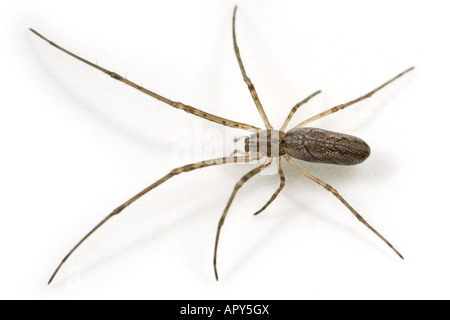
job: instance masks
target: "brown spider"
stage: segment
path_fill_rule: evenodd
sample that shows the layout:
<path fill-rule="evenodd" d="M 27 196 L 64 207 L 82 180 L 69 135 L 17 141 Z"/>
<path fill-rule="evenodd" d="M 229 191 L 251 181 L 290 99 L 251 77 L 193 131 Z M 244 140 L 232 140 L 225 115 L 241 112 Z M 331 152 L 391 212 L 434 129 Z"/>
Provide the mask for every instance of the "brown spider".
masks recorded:
<path fill-rule="evenodd" d="M 277 190 L 263 207 L 254 214 L 259 214 L 273 202 L 285 185 L 285 178 L 281 165 L 281 158 L 285 159 L 300 173 L 323 187 L 334 195 L 353 213 L 356 218 L 373 232 L 389 246 L 402 260 L 403 257 L 383 236 L 364 220 L 333 187 L 309 173 L 296 164 L 292 158 L 311 162 L 315 162 L 344 165 L 353 165 L 363 162 L 370 154 L 370 148 L 364 141 L 356 137 L 340 133 L 304 126 L 316 120 L 329 115 L 370 97 L 375 93 L 414 68 L 409 68 L 370 92 L 349 102 L 335 106 L 307 119 L 286 132 L 286 128 L 298 108 L 320 92 L 319 90 L 300 102 L 293 107 L 280 130 L 274 130 L 267 117 L 252 82 L 246 73 L 240 54 L 236 39 L 235 22 L 237 8 L 235 6 L 233 16 L 233 35 L 234 49 L 243 78 L 248 87 L 258 111 L 265 125 L 265 131 L 254 126 L 220 117 L 179 102 L 175 102 L 153 92 L 115 73 L 99 66 L 61 47 L 34 30 L 30 29 L 36 35 L 56 48 L 126 84 L 148 95 L 173 107 L 225 126 L 247 130 L 253 133 L 245 139 L 245 156 L 235 156 L 237 149 L 232 156 L 197 162 L 173 169 L 166 175 L 125 202 L 115 209 L 99 223 L 72 248 L 55 270 L 48 283 L 50 284 L 62 266 L 80 245 L 98 229 L 110 219 L 147 193 L 178 174 L 206 167 L 230 163 L 249 162 L 265 158 L 264 162 L 256 168 L 250 171 L 237 182 L 219 221 L 215 244 L 213 265 L 216 279 L 218 280 L 217 263 L 217 251 L 221 229 L 234 198 L 238 191 L 244 183 L 267 167 L 276 159 L 280 178 L 280 184 Z"/>

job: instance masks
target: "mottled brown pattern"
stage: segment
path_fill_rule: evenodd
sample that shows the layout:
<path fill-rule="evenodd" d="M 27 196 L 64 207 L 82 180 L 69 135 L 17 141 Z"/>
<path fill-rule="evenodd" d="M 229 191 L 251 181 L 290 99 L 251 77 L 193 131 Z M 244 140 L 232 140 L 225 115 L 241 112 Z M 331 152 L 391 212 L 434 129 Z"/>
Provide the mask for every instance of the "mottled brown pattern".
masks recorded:
<path fill-rule="evenodd" d="M 284 146 L 285 152 L 294 158 L 306 161 L 313 162 L 333 164 L 344 165 L 354 165 L 363 162 L 370 154 L 370 147 L 361 139 L 357 137 L 349 135 L 316 128 L 307 128 L 296 128 L 289 130 L 286 134 L 286 140 Z"/>

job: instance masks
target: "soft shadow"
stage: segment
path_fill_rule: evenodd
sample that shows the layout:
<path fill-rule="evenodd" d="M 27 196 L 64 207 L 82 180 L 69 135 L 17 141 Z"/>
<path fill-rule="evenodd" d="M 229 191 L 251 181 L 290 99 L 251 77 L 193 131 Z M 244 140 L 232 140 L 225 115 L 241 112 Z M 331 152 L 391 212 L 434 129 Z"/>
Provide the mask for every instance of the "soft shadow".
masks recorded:
<path fill-rule="evenodd" d="M 103 124 L 116 134 L 122 136 L 135 143 L 142 146 L 147 149 L 151 150 L 160 149 L 165 149 L 168 141 L 164 141 L 164 136 L 158 135 L 151 137 L 145 136 L 136 131 L 133 126 L 117 120 L 107 114 L 103 113 L 94 105 L 88 102 L 70 87 L 66 85 L 52 72 L 47 63 L 39 53 L 35 46 L 30 40 L 28 44 L 30 51 L 33 52 L 32 56 L 37 62 L 44 72 L 46 77 L 52 82 L 61 94 L 73 101 L 73 105 L 77 105 L 85 114 L 92 118 L 97 122 Z M 149 102 L 150 107 L 158 108 L 157 104 L 161 104 L 161 102 L 157 101 L 150 97 L 149 96 L 150 104 Z M 112 79 L 105 74 L 105 81 L 111 81 Z M 48 43 L 42 42 L 42 46 L 48 46 Z M 78 61 L 74 61 L 74 63 L 82 63 Z M 129 90 L 135 90 L 131 86 Z M 112 90 L 111 94 L 115 94 Z"/>

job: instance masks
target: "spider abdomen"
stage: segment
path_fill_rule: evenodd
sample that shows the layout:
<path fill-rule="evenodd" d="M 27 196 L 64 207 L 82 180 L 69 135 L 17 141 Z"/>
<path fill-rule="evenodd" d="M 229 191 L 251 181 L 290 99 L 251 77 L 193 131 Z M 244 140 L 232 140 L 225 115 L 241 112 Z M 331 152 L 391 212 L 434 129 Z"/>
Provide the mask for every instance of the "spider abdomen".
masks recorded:
<path fill-rule="evenodd" d="M 367 143 L 357 137 L 349 135 L 316 128 L 302 127 L 304 128 L 295 128 L 287 131 L 284 146 L 284 151 L 289 155 L 297 159 L 312 162 L 345 165 L 354 165 L 363 162 L 370 154 L 370 148 Z"/>

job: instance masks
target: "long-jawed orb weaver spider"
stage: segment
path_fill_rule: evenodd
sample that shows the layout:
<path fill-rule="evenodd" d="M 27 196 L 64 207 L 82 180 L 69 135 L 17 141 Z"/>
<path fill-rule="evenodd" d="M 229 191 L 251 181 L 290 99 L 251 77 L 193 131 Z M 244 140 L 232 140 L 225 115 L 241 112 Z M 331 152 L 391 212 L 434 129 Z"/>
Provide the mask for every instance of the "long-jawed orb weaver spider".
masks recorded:
<path fill-rule="evenodd" d="M 249 162 L 265 158 L 262 164 L 244 175 L 236 184 L 219 221 L 215 243 L 213 264 L 216 279 L 218 280 L 217 261 L 217 253 L 221 229 L 234 198 L 245 182 L 269 166 L 275 159 L 277 163 L 280 182 L 279 187 L 263 207 L 254 214 L 257 215 L 267 208 L 279 194 L 285 185 L 285 177 L 280 163 L 283 158 L 289 163 L 300 173 L 329 191 L 343 203 L 359 221 L 367 227 L 389 246 L 399 257 L 403 258 L 396 248 L 368 223 L 364 219 L 333 187 L 301 168 L 292 158 L 313 162 L 343 165 L 353 165 L 363 162 L 370 154 L 370 147 L 361 139 L 350 135 L 304 126 L 314 121 L 348 107 L 370 97 L 378 91 L 413 69 L 412 67 L 399 74 L 375 89 L 360 97 L 349 102 L 335 106 L 303 121 L 292 129 L 285 131 L 294 114 L 302 106 L 321 91 L 314 93 L 294 106 L 291 110 L 280 130 L 274 130 L 268 119 L 251 80 L 247 75 L 240 54 L 236 39 L 235 22 L 237 7 L 233 11 L 232 30 L 234 49 L 244 81 L 247 85 L 257 109 L 265 125 L 265 130 L 251 125 L 223 118 L 182 103 L 173 101 L 147 89 L 117 74 L 87 60 L 61 47 L 34 30 L 30 29 L 33 33 L 51 45 L 71 56 L 103 72 L 115 79 L 175 108 L 183 110 L 194 115 L 225 126 L 242 129 L 253 133 L 245 139 L 245 156 L 236 156 L 237 150 L 231 156 L 201 161 L 176 168 L 119 206 L 101 221 L 72 248 L 60 263 L 47 284 L 51 283 L 62 266 L 81 244 L 109 220 L 113 217 L 121 213 L 124 209 L 149 192 L 178 174 L 212 166 L 231 163 Z"/>

